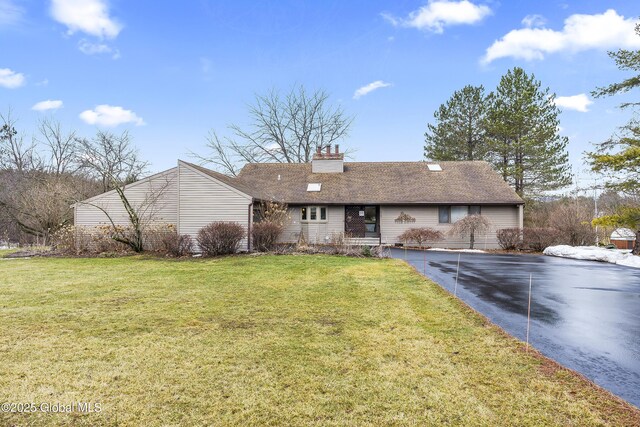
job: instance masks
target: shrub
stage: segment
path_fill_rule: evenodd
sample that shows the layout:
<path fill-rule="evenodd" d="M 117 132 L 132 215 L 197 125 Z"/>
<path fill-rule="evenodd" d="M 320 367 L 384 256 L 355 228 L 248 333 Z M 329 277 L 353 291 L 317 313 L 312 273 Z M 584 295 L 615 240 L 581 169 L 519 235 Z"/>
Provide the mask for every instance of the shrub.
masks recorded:
<path fill-rule="evenodd" d="M 115 228 L 109 225 L 99 225 L 91 229 L 92 242 L 91 243 L 91 253 L 125 253 L 130 251 L 130 247 L 123 243 L 117 241 L 113 239 L 113 236 L 117 234 L 124 235 L 128 235 L 133 232 L 132 228 L 128 226 L 116 226 Z"/>
<path fill-rule="evenodd" d="M 362 246 L 361 251 L 362 255 L 365 257 L 371 257 L 372 255 L 372 251 L 370 246 L 364 245 L 366 246 Z"/>
<path fill-rule="evenodd" d="M 238 249 L 240 242 L 245 236 L 245 232 L 243 228 L 239 223 L 231 222 L 214 222 L 199 230 L 197 237 L 198 244 L 204 256 L 215 256 L 235 253 Z"/>
<path fill-rule="evenodd" d="M 422 228 L 410 228 L 404 231 L 398 238 L 401 242 L 414 242 L 420 246 L 424 243 L 429 242 L 434 242 L 439 241 L 444 239 L 443 233 L 437 230 L 427 227 Z"/>
<path fill-rule="evenodd" d="M 92 236 L 89 228 L 85 227 L 78 227 L 69 225 L 61 228 L 51 235 L 52 245 L 60 252 L 69 255 L 78 255 L 90 252 L 91 248 Z"/>
<path fill-rule="evenodd" d="M 176 234 L 176 229 L 174 224 L 166 223 L 154 223 L 142 227 L 142 233 L 143 247 L 145 251 L 158 252 L 166 252 L 165 238 L 171 238 L 172 235 Z M 132 227 L 129 228 L 133 231 Z"/>
<path fill-rule="evenodd" d="M 549 226 L 559 231 L 561 243 L 576 246 L 590 245 L 594 243 L 596 239 L 595 229 L 590 225 L 593 218 L 593 209 L 587 206 L 580 206 L 581 204 L 577 202 L 575 203 L 569 203 L 555 207 L 551 212 L 549 216 Z"/>
<path fill-rule="evenodd" d="M 275 248 L 278 238 L 282 232 L 283 228 L 280 224 L 270 221 L 261 221 L 261 222 L 253 224 L 251 235 L 252 233 L 253 248 L 257 251 L 270 251 Z"/>
<path fill-rule="evenodd" d="M 174 232 L 165 234 L 162 241 L 164 251 L 168 254 L 175 257 L 182 257 L 188 255 L 193 252 L 193 241 L 191 236 L 185 234 L 181 235 L 174 231 Z"/>
<path fill-rule="evenodd" d="M 522 238 L 523 232 L 521 228 L 504 228 L 496 231 L 496 236 L 499 244 L 502 249 L 507 250 L 511 250 L 520 249 L 522 246 Z"/>
<path fill-rule="evenodd" d="M 290 218 L 289 212 L 287 204 L 274 201 L 263 201 L 256 205 L 254 212 L 254 218 L 256 218 L 256 223 L 261 222 L 269 222 L 280 225 L 282 228 L 289 222 Z"/>
<path fill-rule="evenodd" d="M 539 252 L 543 251 L 546 247 L 558 244 L 560 240 L 560 233 L 557 229 L 551 228 L 537 228 L 525 227 L 523 233 L 523 245 L 527 248 Z"/>
<path fill-rule="evenodd" d="M 112 239 L 113 231 L 112 226 L 102 225 L 93 227 L 73 226 L 63 227 L 55 232 L 51 237 L 53 246 L 61 253 L 69 255 L 97 254 L 106 253 L 126 253 L 130 249 L 125 245 Z M 127 232 L 127 227 L 118 227 L 119 232 Z"/>

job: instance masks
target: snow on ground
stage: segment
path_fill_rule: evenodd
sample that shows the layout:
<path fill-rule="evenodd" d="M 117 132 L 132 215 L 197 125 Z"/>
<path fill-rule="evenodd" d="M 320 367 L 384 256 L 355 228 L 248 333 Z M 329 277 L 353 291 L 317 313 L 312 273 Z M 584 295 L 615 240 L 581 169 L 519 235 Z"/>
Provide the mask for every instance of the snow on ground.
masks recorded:
<path fill-rule="evenodd" d="M 454 249 L 434 248 L 430 248 L 427 250 L 432 251 L 441 251 L 458 252 L 477 253 L 485 253 L 485 251 L 477 249 Z"/>
<path fill-rule="evenodd" d="M 546 248 L 543 253 L 547 255 L 567 258 L 605 262 L 632 267 L 640 268 L 640 256 L 632 255 L 629 250 L 608 249 L 592 246 L 582 246 L 576 247 L 565 245 L 559 245 L 557 246 L 551 246 Z"/>

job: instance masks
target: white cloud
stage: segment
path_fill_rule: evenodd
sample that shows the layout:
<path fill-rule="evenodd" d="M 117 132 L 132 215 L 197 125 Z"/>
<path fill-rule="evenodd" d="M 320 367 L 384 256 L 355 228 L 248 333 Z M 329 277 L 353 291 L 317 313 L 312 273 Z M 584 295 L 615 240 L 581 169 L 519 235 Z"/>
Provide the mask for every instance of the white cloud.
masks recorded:
<path fill-rule="evenodd" d="M 11 89 L 17 88 L 25 84 L 25 78 L 22 73 L 18 73 L 10 69 L 6 68 L 0 68 L 0 86 Z"/>
<path fill-rule="evenodd" d="M 428 4 L 409 14 L 407 18 L 397 18 L 388 14 L 381 15 L 394 26 L 399 26 L 408 27 L 431 31 L 437 33 L 442 33 L 446 26 L 466 24 L 474 24 L 479 22 L 492 13 L 491 9 L 485 5 L 477 5 L 467 0 L 456 1 L 444 0 L 431 0 Z"/>
<path fill-rule="evenodd" d="M 113 127 L 127 123 L 132 123 L 138 126 L 144 125 L 145 123 L 143 119 L 130 110 L 126 110 L 119 106 L 112 106 L 104 104 L 103 105 L 99 105 L 93 110 L 87 110 L 82 112 L 79 116 L 83 121 L 91 125 L 100 125 L 109 127 Z"/>
<path fill-rule="evenodd" d="M 78 42 L 78 47 L 81 52 L 88 55 L 105 54 L 110 54 L 114 60 L 120 58 L 120 53 L 118 49 L 115 49 L 108 45 L 104 43 L 93 43 L 85 39 L 83 39 Z"/>
<path fill-rule="evenodd" d="M 60 100 L 47 100 L 36 103 L 32 108 L 32 110 L 38 111 L 42 111 L 53 110 L 61 108 L 63 106 L 63 102 Z"/>
<path fill-rule="evenodd" d="M 488 48 L 481 62 L 487 64 L 497 59 L 507 57 L 528 60 L 542 60 L 546 54 L 555 53 L 563 51 L 576 52 L 592 49 L 606 50 L 621 48 L 640 49 L 640 39 L 633 30 L 637 22 L 634 18 L 626 19 L 611 8 L 604 13 L 592 15 L 576 14 L 570 16 L 565 20 L 563 29 L 559 31 L 546 28 L 524 28 L 511 31 L 495 42 Z"/>
<path fill-rule="evenodd" d="M 17 25 L 23 21 L 23 17 L 25 12 L 24 9 L 18 6 L 10 0 L 0 0 L 0 27 Z"/>
<path fill-rule="evenodd" d="M 521 21 L 524 26 L 528 28 L 541 27 L 542 27 L 546 24 L 546 20 L 543 16 L 536 14 L 532 14 L 534 15 L 528 15 Z"/>
<path fill-rule="evenodd" d="M 116 37 L 122 29 L 122 25 L 109 16 L 109 8 L 106 0 L 52 0 L 51 9 L 51 15 L 57 21 L 67 26 L 69 35 L 79 31 L 103 39 L 112 39 Z"/>
<path fill-rule="evenodd" d="M 354 92 L 353 99 L 358 99 L 363 96 L 367 95 L 369 93 L 378 89 L 391 86 L 391 83 L 388 83 L 381 80 L 378 80 L 361 87 Z"/>
<path fill-rule="evenodd" d="M 593 102 L 588 97 L 585 93 L 572 96 L 564 96 L 555 98 L 555 104 L 560 107 L 581 112 L 585 112 L 589 111 L 588 108 Z"/>

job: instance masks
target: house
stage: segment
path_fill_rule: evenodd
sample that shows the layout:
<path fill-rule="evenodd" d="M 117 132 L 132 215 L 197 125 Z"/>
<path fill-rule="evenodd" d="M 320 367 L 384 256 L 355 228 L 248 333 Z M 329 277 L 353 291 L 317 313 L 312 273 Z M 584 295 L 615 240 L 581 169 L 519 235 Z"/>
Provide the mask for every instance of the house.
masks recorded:
<path fill-rule="evenodd" d="M 612 232 L 610 238 L 610 242 L 615 245 L 619 249 L 633 249 L 635 244 L 636 237 L 636 233 L 632 230 L 627 228 L 618 228 Z"/>
<path fill-rule="evenodd" d="M 237 177 L 230 177 L 197 165 L 182 161 L 176 167 L 129 185 L 125 189 L 126 197 L 153 221 L 175 224 L 179 233 L 196 236 L 200 228 L 214 221 L 233 221 L 242 224 L 249 234 L 254 218 L 254 209 L 260 201 L 274 200 L 288 204 L 290 220 L 281 236 L 281 242 L 297 242 L 302 234 L 306 242 L 327 243 L 342 233 L 360 244 L 402 244 L 398 236 L 410 227 L 430 227 L 442 231 L 447 238 L 437 246 L 453 248 L 468 247 L 468 236 L 446 235 L 452 223 L 468 214 L 479 213 L 487 217 L 491 223 L 490 231 L 475 237 L 477 248 L 498 248 L 495 231 L 502 228 L 523 227 L 523 201 L 485 161 L 417 162 L 346 162 L 336 146 L 334 151 L 315 152 L 311 164 L 266 163 L 245 165 Z M 118 224 L 127 224 L 127 216 L 115 190 L 75 204 L 75 225 L 93 226 L 109 223 L 104 211 Z M 251 250 L 251 241 L 247 238 L 242 243 L 242 250 Z"/>

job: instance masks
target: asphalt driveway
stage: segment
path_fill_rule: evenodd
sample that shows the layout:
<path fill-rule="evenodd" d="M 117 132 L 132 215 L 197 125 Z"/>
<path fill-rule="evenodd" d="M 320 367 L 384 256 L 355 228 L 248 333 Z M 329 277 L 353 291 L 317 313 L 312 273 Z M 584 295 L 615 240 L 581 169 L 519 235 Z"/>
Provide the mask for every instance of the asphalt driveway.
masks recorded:
<path fill-rule="evenodd" d="M 542 353 L 563 365 L 579 372 L 596 383 L 640 408 L 640 269 L 595 262 L 574 260 L 537 255 L 505 255 L 461 253 L 457 296 L 515 337 L 525 341 L 526 333 L 529 274 L 533 274 L 530 343 Z M 425 266 L 423 252 L 392 249 L 392 257 L 404 259 L 452 293 L 454 289 L 458 253 L 430 251 L 426 252 L 427 261 Z"/>

